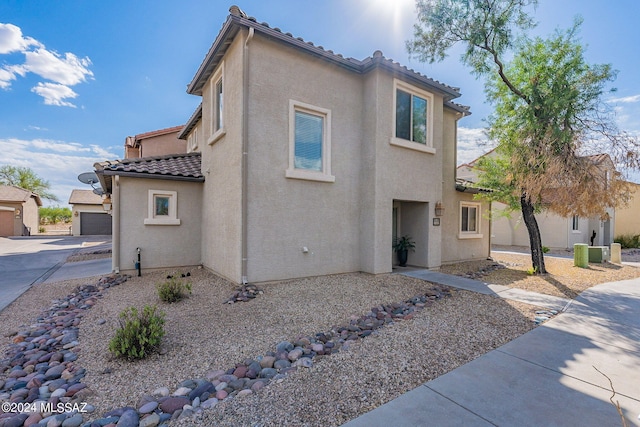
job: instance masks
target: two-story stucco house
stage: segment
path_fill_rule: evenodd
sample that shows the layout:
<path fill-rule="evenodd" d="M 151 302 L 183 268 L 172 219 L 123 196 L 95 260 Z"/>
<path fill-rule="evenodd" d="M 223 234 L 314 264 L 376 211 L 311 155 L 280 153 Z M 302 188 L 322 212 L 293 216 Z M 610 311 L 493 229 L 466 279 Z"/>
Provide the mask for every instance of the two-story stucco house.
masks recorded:
<path fill-rule="evenodd" d="M 395 261 L 392 247 L 393 237 L 408 235 L 416 242 L 415 252 L 409 253 L 409 265 L 435 269 L 444 263 L 485 258 L 489 255 L 489 223 L 484 214 L 488 205 L 473 200 L 473 190 L 455 184 L 457 123 L 469 110 L 452 101 L 461 95 L 458 90 L 394 63 L 378 51 L 363 60 L 347 58 L 250 18 L 234 6 L 189 86 L 188 93 L 201 97 L 201 103 L 178 136 L 187 140 L 188 153 L 96 164 L 96 171 L 113 202 L 114 269 L 131 270 L 137 247 L 141 248 L 143 269 L 198 264 L 236 282 L 256 282 L 359 271 L 376 274 L 391 272 Z"/>

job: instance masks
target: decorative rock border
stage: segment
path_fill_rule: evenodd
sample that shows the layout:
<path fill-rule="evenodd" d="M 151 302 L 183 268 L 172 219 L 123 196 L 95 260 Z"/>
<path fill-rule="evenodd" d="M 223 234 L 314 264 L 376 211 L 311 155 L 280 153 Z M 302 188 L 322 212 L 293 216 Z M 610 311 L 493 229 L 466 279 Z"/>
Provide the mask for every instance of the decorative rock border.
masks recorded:
<path fill-rule="evenodd" d="M 5 411 L 4 406 L 0 416 L 0 427 L 16 427 L 33 425 L 75 427 L 83 423 L 82 415 L 78 413 L 60 414 L 55 415 L 47 409 L 83 409 L 90 412 L 94 409 L 90 405 L 80 408 L 77 403 L 85 400 L 87 393 L 81 380 L 85 375 L 85 370 L 74 363 L 77 359 L 78 327 L 85 310 L 90 309 L 100 298 L 103 291 L 126 281 L 129 276 L 119 275 L 101 277 L 96 285 L 85 285 L 77 288 L 75 292 L 62 299 L 57 300 L 28 328 L 12 334 L 12 343 L 6 354 L 7 358 L 0 360 L 0 374 L 9 371 L 6 381 L 0 380 L 0 402 L 9 402 L 11 412 Z M 25 408 L 26 403 L 31 408 L 44 408 L 43 412 L 31 411 L 18 415 L 13 409 Z"/>
<path fill-rule="evenodd" d="M 237 289 L 231 297 L 223 303 L 232 304 L 238 302 L 246 302 L 251 300 L 264 293 L 262 289 L 261 289 L 255 285 L 250 284 L 246 284 Z"/>
<path fill-rule="evenodd" d="M 85 423 L 79 409 L 62 413 L 43 412 L 0 413 L 0 427 L 41 426 L 52 427 L 148 427 L 167 426 L 170 420 L 189 418 L 215 406 L 220 401 L 257 392 L 273 381 L 279 381 L 299 368 L 312 368 L 314 358 L 348 350 L 351 344 L 374 333 L 379 329 L 393 322 L 412 319 L 415 313 L 437 300 L 451 294 L 448 288 L 435 285 L 423 293 L 400 303 L 378 305 L 362 316 L 353 316 L 347 324 L 332 327 L 329 331 L 299 337 L 292 342 L 282 341 L 276 345 L 275 350 L 253 359 L 247 359 L 226 371 L 220 370 L 208 372 L 204 378 L 184 380 L 172 394 L 167 387 L 161 387 L 142 397 L 135 407 L 124 407 L 111 410 L 95 421 Z M 85 310 L 92 307 L 105 289 L 125 282 L 129 276 L 108 276 L 99 280 L 98 285 L 85 285 L 72 294 L 54 303 L 29 330 L 18 332 L 7 354 L 8 358 L 0 361 L 0 372 L 11 370 L 6 381 L 0 381 L 0 401 L 25 404 L 79 404 L 89 396 L 83 392 L 86 386 L 80 382 L 86 371 L 73 363 L 77 358 L 74 348 L 77 344 L 78 326 Z M 88 405 L 80 409 L 90 413 L 95 409 Z M 256 296 L 263 292 L 251 285 L 257 291 Z"/>

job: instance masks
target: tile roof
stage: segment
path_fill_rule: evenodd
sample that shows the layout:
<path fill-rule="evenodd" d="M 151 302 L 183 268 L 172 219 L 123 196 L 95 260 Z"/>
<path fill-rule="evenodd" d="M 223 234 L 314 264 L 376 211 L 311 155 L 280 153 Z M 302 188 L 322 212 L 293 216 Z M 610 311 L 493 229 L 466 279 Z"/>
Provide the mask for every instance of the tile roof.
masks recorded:
<path fill-rule="evenodd" d="M 35 198 L 38 206 L 43 206 L 39 195 L 28 190 L 13 186 L 0 185 L 0 201 L 5 202 L 17 202 L 22 203 L 27 201 L 31 197 Z"/>
<path fill-rule="evenodd" d="M 102 204 L 102 197 L 96 194 L 91 190 L 87 190 L 73 189 L 68 202 L 70 204 L 81 204 L 98 205 Z"/>
<path fill-rule="evenodd" d="M 204 181 L 204 176 L 201 171 L 201 157 L 200 153 L 190 153 L 186 154 L 177 154 L 153 157 L 137 158 L 109 161 L 93 164 L 98 176 L 110 176 L 115 175 L 136 177 L 143 178 L 152 178 L 172 180 L 181 180 L 201 182 Z"/>
<path fill-rule="evenodd" d="M 363 74 L 376 67 L 380 67 L 401 74 L 410 81 L 427 86 L 443 95 L 447 106 L 465 114 L 469 114 L 469 107 L 447 102 L 460 96 L 459 88 L 449 86 L 419 73 L 383 56 L 382 52 L 378 50 L 370 57 L 360 60 L 345 57 L 330 50 L 326 50 L 321 46 L 317 46 L 299 37 L 295 37 L 290 33 L 283 33 L 278 27 L 272 28 L 266 22 L 258 23 L 256 19 L 248 16 L 236 6 L 232 6 L 228 17 L 188 87 L 187 92 L 191 94 L 202 95 L 202 88 L 221 60 L 234 37 L 241 28 L 252 28 L 258 33 L 266 37 L 282 42 L 307 53 L 358 73 Z"/>

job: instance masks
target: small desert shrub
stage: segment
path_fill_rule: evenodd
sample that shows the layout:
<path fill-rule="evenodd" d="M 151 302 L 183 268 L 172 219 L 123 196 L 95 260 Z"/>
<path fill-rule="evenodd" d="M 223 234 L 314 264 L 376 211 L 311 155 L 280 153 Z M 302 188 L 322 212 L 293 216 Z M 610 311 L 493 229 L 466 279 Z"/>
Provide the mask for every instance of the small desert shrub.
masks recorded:
<path fill-rule="evenodd" d="M 625 235 L 620 235 L 615 238 L 613 242 L 621 244 L 621 248 L 640 248 L 640 235 L 635 235 L 627 234 Z"/>
<path fill-rule="evenodd" d="M 542 252 L 544 253 L 548 253 L 550 250 L 550 248 L 545 246 L 542 246 Z"/>
<path fill-rule="evenodd" d="M 191 294 L 191 283 L 185 283 L 174 275 L 167 277 L 167 281 L 156 285 L 159 297 L 164 302 L 171 303 L 179 301 Z"/>
<path fill-rule="evenodd" d="M 533 276 L 534 275 L 537 273 L 537 268 L 532 266 L 533 267 L 529 267 L 526 271 L 527 275 Z"/>
<path fill-rule="evenodd" d="M 119 320 L 120 326 L 115 335 L 111 340 L 109 344 L 109 350 L 115 355 L 119 357 L 125 357 L 128 359 L 141 359 L 146 357 L 159 346 L 161 339 L 164 335 L 164 313 L 156 311 L 156 307 L 146 305 L 141 313 L 134 307 L 130 307 L 119 314 Z"/>
<path fill-rule="evenodd" d="M 46 232 L 46 228 L 42 226 L 41 225 L 38 229 L 38 232 L 42 234 Z"/>

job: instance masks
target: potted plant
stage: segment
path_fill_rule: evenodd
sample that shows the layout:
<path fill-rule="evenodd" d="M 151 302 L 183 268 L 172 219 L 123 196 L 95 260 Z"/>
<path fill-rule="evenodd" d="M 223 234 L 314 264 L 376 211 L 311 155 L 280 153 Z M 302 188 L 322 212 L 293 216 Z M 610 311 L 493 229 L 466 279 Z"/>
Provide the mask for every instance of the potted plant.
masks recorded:
<path fill-rule="evenodd" d="M 413 251 L 415 247 L 415 243 L 408 234 L 399 238 L 394 238 L 393 249 L 397 254 L 398 264 L 403 267 L 406 266 L 408 255 L 408 251 L 411 250 Z"/>

